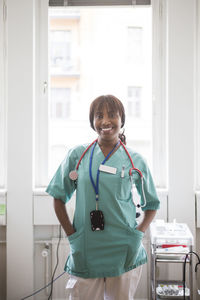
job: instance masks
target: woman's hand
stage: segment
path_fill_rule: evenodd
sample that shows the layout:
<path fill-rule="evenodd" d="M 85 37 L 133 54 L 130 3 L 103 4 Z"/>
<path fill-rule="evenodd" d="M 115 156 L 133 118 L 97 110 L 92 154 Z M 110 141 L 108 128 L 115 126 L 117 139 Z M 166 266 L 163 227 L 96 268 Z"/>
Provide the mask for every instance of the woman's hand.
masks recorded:
<path fill-rule="evenodd" d="M 145 233 L 145 232 L 149 226 L 153 219 L 156 213 L 156 210 L 147 210 L 145 211 L 144 212 L 144 217 L 142 221 L 137 227 L 136 229 L 144 233 Z"/>
<path fill-rule="evenodd" d="M 73 225 L 72 225 L 67 212 L 65 204 L 62 200 L 54 198 L 54 206 L 55 212 L 59 221 L 67 236 L 69 236 L 76 232 L 74 228 Z"/>
<path fill-rule="evenodd" d="M 75 233 L 76 232 L 73 226 L 71 226 L 71 229 L 68 229 L 67 234 L 68 237 Z"/>
<path fill-rule="evenodd" d="M 139 224 L 136 229 L 139 231 L 143 232 L 144 234 L 145 232 L 145 231 L 144 227 L 140 224 Z"/>

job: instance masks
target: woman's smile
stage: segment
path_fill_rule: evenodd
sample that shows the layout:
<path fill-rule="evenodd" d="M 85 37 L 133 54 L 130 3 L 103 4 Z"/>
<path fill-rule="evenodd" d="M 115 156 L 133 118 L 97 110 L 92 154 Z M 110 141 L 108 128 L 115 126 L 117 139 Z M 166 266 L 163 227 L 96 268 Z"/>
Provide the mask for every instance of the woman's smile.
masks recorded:
<path fill-rule="evenodd" d="M 113 128 L 114 127 L 107 127 L 105 128 L 100 128 L 100 129 L 104 134 L 108 134 L 111 133 L 111 132 Z"/>

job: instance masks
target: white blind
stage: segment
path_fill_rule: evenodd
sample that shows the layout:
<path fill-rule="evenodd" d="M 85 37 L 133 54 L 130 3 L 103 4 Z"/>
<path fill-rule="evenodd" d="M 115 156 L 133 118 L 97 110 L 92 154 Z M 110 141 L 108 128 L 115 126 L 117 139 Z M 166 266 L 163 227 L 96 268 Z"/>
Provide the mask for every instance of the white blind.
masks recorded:
<path fill-rule="evenodd" d="M 66 6 L 101 6 L 120 5 L 149 5 L 151 4 L 151 0 L 49 0 L 49 6 L 61 6 L 59 7 Z"/>

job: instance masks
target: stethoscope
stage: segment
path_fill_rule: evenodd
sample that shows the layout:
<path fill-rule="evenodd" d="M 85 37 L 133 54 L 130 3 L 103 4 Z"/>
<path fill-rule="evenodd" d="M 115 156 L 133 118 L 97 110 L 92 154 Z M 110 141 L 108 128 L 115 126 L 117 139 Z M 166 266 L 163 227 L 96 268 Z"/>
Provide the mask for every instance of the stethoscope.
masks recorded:
<path fill-rule="evenodd" d="M 99 194 L 98 190 L 99 182 L 99 175 L 100 171 L 98 168 L 97 173 L 96 185 L 95 183 L 92 176 L 92 160 L 95 146 L 96 146 L 98 139 L 96 139 L 90 144 L 82 154 L 76 166 L 75 170 L 72 170 L 69 174 L 70 179 L 75 181 L 78 177 L 78 172 L 79 166 L 83 158 L 89 149 L 92 147 L 91 155 L 90 156 L 89 173 L 91 182 L 95 191 L 96 197 L 96 210 L 98 210 L 98 204 Z M 134 171 L 138 173 L 140 177 L 141 181 L 142 192 L 144 201 L 143 205 L 135 203 L 135 199 L 133 199 L 133 203 L 136 208 L 141 208 L 146 206 L 146 197 L 144 192 L 144 188 L 143 175 L 141 171 L 139 169 L 135 168 L 133 161 L 128 151 L 125 146 L 120 139 L 118 142 L 110 152 L 104 159 L 102 163 L 103 164 L 104 164 L 115 149 L 116 149 L 119 144 L 123 147 L 127 155 L 128 156 L 132 166 L 129 170 L 129 175 L 132 187 L 133 187 L 133 180 L 132 176 Z M 141 214 L 137 213 L 136 213 L 136 217 L 137 217 Z"/>

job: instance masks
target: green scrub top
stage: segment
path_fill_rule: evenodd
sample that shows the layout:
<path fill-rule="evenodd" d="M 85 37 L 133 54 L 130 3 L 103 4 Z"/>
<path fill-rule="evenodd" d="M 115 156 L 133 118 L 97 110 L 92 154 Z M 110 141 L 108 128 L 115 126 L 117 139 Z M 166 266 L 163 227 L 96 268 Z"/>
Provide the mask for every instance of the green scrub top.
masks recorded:
<path fill-rule="evenodd" d="M 129 171 L 132 166 L 129 157 L 121 145 L 105 163 L 105 165 L 117 168 L 116 174 L 112 174 L 101 171 L 99 177 L 99 208 L 104 214 L 105 225 L 103 231 L 92 231 L 90 217 L 90 212 L 96 208 L 96 195 L 89 176 L 89 167 L 91 148 L 86 152 L 79 166 L 77 183 L 69 178 L 70 171 L 75 170 L 77 164 L 82 154 L 88 145 L 82 145 L 71 149 L 66 157 L 59 167 L 47 188 L 46 192 L 55 198 L 61 200 L 65 203 L 69 201 L 76 189 L 76 203 L 73 224 L 76 232 L 68 237 L 70 245 L 70 252 L 65 265 L 65 271 L 76 276 L 86 278 L 94 278 L 118 276 L 147 262 L 147 257 L 146 252 L 142 244 L 143 233 L 136 229 L 137 223 L 135 218 L 136 214 L 136 210 L 132 200 L 131 185 L 129 175 Z M 142 172 L 144 180 L 144 190 L 147 202 L 145 207 L 141 210 L 157 210 L 159 207 L 159 201 L 151 175 L 147 165 L 142 157 L 138 154 L 127 148 L 135 166 Z M 94 182 L 96 183 L 97 170 L 105 157 L 97 142 L 94 151 L 92 165 L 92 174 Z M 140 196 L 141 204 L 144 204 L 140 176 L 134 171 L 133 180 Z M 125 168 L 125 173 L 123 178 L 121 178 L 121 172 L 123 165 Z"/>

